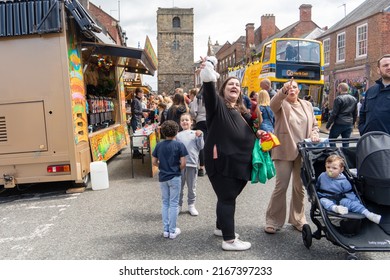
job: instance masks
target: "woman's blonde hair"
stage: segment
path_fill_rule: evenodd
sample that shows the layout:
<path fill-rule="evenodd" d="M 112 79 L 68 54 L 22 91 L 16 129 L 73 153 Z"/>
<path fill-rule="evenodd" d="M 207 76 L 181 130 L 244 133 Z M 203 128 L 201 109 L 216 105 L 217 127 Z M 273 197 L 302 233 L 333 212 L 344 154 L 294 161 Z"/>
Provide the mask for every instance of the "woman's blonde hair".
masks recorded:
<path fill-rule="evenodd" d="M 271 105 L 270 104 L 270 100 L 269 93 L 265 90 L 260 90 L 258 94 L 258 105 L 267 106 Z"/>

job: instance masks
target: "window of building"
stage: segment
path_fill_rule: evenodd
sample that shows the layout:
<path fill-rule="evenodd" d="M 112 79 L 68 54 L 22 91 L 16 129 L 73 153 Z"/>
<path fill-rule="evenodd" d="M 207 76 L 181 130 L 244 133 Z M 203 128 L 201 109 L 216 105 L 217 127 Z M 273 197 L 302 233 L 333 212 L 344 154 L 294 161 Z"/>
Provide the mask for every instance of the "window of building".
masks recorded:
<path fill-rule="evenodd" d="M 360 57 L 367 56 L 367 31 L 368 27 L 367 24 L 365 24 L 357 27 L 357 33 L 356 31 L 357 36 L 356 45 L 356 57 Z"/>
<path fill-rule="evenodd" d="M 181 26 L 180 18 L 178 17 L 174 17 L 172 21 L 172 24 L 173 28 L 180 28 Z"/>
<path fill-rule="evenodd" d="M 179 41 L 175 39 L 173 42 L 172 48 L 174 49 L 172 50 L 178 50 L 180 46 Z"/>
<path fill-rule="evenodd" d="M 324 64 L 329 64 L 330 62 L 330 39 L 328 38 L 323 41 L 324 55 Z"/>
<path fill-rule="evenodd" d="M 345 60 L 345 32 L 344 32 L 337 35 L 337 48 L 336 61 L 339 62 L 344 62 Z"/>

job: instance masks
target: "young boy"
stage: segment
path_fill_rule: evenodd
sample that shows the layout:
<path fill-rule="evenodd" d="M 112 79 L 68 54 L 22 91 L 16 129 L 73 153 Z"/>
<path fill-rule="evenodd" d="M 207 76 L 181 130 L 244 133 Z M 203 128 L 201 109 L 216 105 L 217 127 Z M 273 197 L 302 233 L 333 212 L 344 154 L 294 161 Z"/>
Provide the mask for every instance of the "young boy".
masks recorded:
<path fill-rule="evenodd" d="M 178 124 L 174 121 L 166 120 L 161 127 L 161 133 L 165 136 L 165 140 L 158 143 L 155 148 L 152 154 L 152 165 L 159 167 L 159 180 L 162 197 L 162 211 L 163 233 L 163 237 L 167 238 L 174 239 L 182 232 L 176 226 L 178 211 L 178 205 L 181 187 L 181 170 L 185 168 L 186 161 L 185 157 L 188 153 L 184 145 L 174 139 L 178 132 L 179 128 Z"/>
<path fill-rule="evenodd" d="M 352 190 L 351 184 L 342 172 L 344 171 L 344 162 L 343 158 L 337 155 L 331 155 L 326 160 L 326 172 L 321 173 L 317 181 L 316 185 L 321 204 L 326 210 L 341 214 L 347 214 L 349 211 L 362 214 L 371 221 L 379 225 L 381 219 L 380 215 L 371 212 L 363 206 L 358 198 Z"/>
<path fill-rule="evenodd" d="M 195 207 L 196 193 L 196 183 L 198 170 L 198 166 L 199 152 L 204 148 L 204 143 L 203 134 L 201 130 L 191 130 L 193 122 L 190 113 L 183 113 L 180 118 L 180 125 L 183 130 L 179 132 L 176 138 L 178 142 L 180 142 L 184 144 L 189 154 L 186 157 L 186 167 L 182 170 L 182 174 L 181 189 L 179 203 L 179 210 L 181 209 L 183 202 L 183 196 L 184 186 L 187 182 L 188 192 L 188 196 L 187 200 L 188 204 L 188 209 L 189 213 L 193 216 L 197 216 L 199 214 Z"/>

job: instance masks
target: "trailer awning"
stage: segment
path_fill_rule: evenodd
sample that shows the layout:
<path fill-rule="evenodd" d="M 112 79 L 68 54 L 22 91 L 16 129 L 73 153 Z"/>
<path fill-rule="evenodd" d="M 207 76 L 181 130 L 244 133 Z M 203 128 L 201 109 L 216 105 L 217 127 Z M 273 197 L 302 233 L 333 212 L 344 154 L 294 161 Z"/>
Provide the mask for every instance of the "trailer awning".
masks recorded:
<path fill-rule="evenodd" d="M 95 54 L 114 57 L 118 58 L 116 61 L 115 66 L 124 67 L 126 71 L 136 73 L 151 75 L 153 76 L 157 67 L 147 54 L 146 50 L 121 46 L 116 44 L 106 35 L 102 31 L 102 30 L 79 2 L 74 0 L 68 0 L 64 2 L 66 7 L 79 25 L 84 35 L 88 38 L 94 39 L 101 43 L 91 42 L 81 42 L 81 48 L 88 49 L 90 58 Z M 124 60 L 119 58 L 124 58 Z"/>
<path fill-rule="evenodd" d="M 110 44 L 106 44 L 90 42 L 82 42 L 81 44 L 82 48 L 86 48 L 91 51 L 90 55 L 97 54 L 120 58 L 125 58 L 124 60 L 120 60 L 114 65 L 116 66 L 125 68 L 125 71 L 135 73 L 151 75 L 153 76 L 156 70 L 156 69 L 152 61 L 151 62 L 143 49 L 133 48 Z"/>

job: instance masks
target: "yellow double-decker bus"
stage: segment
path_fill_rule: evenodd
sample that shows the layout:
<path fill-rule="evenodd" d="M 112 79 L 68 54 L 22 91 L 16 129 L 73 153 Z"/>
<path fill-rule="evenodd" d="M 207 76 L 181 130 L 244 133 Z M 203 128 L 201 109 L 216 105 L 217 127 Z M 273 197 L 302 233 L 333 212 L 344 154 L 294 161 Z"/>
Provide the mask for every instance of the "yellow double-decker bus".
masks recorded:
<path fill-rule="evenodd" d="M 324 69 L 323 64 L 324 62 L 322 42 L 314 40 L 297 38 L 278 38 L 265 43 L 262 50 L 260 61 L 252 63 L 246 66 L 242 80 L 242 86 L 246 95 L 253 91 L 259 92 L 260 88 L 260 81 L 267 77 L 272 83 L 272 87 L 276 90 L 282 87 L 284 83 L 293 77 L 295 81 L 299 84 L 300 90 L 300 97 L 302 98 L 307 95 L 311 96 L 311 100 L 315 109 L 316 118 L 321 125 L 321 109 L 324 80 Z"/>

